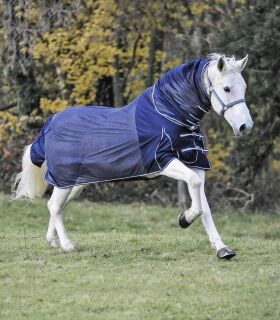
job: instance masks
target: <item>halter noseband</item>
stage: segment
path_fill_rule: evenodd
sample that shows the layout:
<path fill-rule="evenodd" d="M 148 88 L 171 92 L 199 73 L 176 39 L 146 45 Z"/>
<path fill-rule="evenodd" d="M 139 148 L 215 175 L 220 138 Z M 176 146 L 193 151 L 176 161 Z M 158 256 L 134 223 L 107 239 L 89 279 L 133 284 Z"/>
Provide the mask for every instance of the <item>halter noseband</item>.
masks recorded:
<path fill-rule="evenodd" d="M 229 108 L 230 108 L 237 104 L 242 103 L 247 101 L 244 99 L 242 99 L 236 100 L 227 104 L 224 103 L 219 96 L 215 90 L 211 81 L 209 77 L 208 70 L 209 64 L 207 67 L 207 71 L 206 71 L 209 88 L 209 97 L 211 102 L 211 97 L 213 93 L 220 104 L 221 104 L 222 108 L 221 112 L 220 113 L 223 117 L 225 113 Z"/>

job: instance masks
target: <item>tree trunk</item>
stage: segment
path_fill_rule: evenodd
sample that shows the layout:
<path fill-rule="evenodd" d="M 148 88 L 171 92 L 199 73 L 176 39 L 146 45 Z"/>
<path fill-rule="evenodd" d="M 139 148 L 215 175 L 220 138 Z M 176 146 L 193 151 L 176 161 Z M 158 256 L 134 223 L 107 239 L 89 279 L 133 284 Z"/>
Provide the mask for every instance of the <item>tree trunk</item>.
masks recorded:
<path fill-rule="evenodd" d="M 153 27 L 151 33 L 150 43 L 149 48 L 148 67 L 147 73 L 146 84 L 147 87 L 151 86 L 153 83 L 154 72 L 155 66 L 156 45 L 156 29 L 157 28 Z"/>
<path fill-rule="evenodd" d="M 7 60 L 5 74 L 6 79 L 9 84 L 17 105 L 19 114 L 21 115 L 30 113 L 34 109 L 38 107 L 39 101 L 38 87 L 36 83 L 34 72 L 35 68 L 31 53 L 32 33 L 31 33 L 28 19 L 28 15 L 30 7 L 31 6 L 29 0 L 15 0 L 13 1 L 4 1 L 4 31 L 6 35 L 8 47 L 7 48 Z"/>
<path fill-rule="evenodd" d="M 115 72 L 113 78 L 113 82 L 114 100 L 114 106 L 116 107 L 120 107 L 124 105 L 123 88 L 122 82 L 122 78 L 119 69 L 120 69 L 119 62 L 119 57 L 120 56 L 116 55 L 114 64 Z"/>

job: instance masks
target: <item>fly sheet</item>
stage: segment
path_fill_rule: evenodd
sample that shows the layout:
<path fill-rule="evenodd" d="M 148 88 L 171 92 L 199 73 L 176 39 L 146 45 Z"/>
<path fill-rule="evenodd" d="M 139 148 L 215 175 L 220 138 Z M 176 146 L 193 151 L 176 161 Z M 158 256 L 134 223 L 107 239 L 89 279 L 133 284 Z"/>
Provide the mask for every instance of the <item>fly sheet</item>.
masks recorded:
<path fill-rule="evenodd" d="M 197 59 L 177 67 L 168 72 L 153 86 L 147 89 L 131 103 L 121 108 L 99 107 L 95 106 L 79 107 L 72 107 L 49 118 L 31 147 L 31 159 L 34 164 L 39 167 L 46 161 L 47 170 L 45 176 L 46 181 L 60 188 L 105 181 L 141 179 L 162 171 L 172 159 L 177 158 L 188 166 L 207 170 L 211 168 L 206 156 L 206 150 L 203 137 L 199 129 L 199 122 L 210 108 L 210 100 L 203 87 L 202 80 L 202 75 L 210 60 L 206 59 Z"/>

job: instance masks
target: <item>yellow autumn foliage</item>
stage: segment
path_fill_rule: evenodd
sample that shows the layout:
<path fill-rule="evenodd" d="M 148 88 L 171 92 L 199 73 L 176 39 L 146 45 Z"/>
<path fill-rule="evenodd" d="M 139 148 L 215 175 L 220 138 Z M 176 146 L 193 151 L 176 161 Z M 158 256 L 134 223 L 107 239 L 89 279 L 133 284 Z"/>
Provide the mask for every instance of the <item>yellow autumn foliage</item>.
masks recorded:
<path fill-rule="evenodd" d="M 189 1 L 185 6 L 175 1 L 158 0 L 141 2 L 106 0 L 88 0 L 82 4 L 75 13 L 75 17 L 69 21 L 65 27 L 51 27 L 44 30 L 30 46 L 25 43 L 20 46 L 19 50 L 22 55 L 32 54 L 36 67 L 36 79 L 41 87 L 40 109 L 27 117 L 20 117 L 10 112 L 0 112 L 0 152 L 8 141 L 14 139 L 16 145 L 16 137 L 29 130 L 27 123 L 34 122 L 40 123 L 50 115 L 74 105 L 94 105 L 98 100 L 99 86 L 106 78 L 111 86 L 115 75 L 118 71 L 125 82 L 122 88 L 125 102 L 129 102 L 138 96 L 146 87 L 146 80 L 149 67 L 149 53 L 152 36 L 152 29 L 167 35 L 162 44 L 155 51 L 155 66 L 153 77 L 155 81 L 163 73 L 190 58 L 184 54 L 178 55 L 178 48 L 174 49 L 171 44 L 182 43 L 189 47 L 191 40 L 191 34 L 197 25 L 201 27 L 203 15 L 210 13 L 222 13 L 226 4 L 225 0 L 205 1 Z M 210 130 L 208 134 L 210 142 L 210 151 L 209 156 L 214 169 L 208 174 L 226 183 L 229 169 L 224 160 L 229 156 L 230 147 L 224 143 L 218 133 Z M 40 8 L 39 2 L 30 2 L 28 20 L 31 25 L 38 25 L 44 13 Z M 73 1 L 63 0 L 60 5 L 71 6 Z M 17 8 L 16 14 L 19 19 L 22 15 L 21 8 Z M 0 27 L 0 38 L 4 38 L 2 29 Z M 235 0 L 236 3 L 243 3 L 245 0 Z M 118 67 L 114 64 L 118 57 Z"/>
<path fill-rule="evenodd" d="M 230 176 L 229 171 L 230 173 L 230 167 L 226 164 L 225 159 L 229 156 L 231 149 L 230 147 L 226 146 L 226 141 L 220 142 L 216 142 L 220 140 L 217 132 L 216 132 L 212 129 L 211 128 L 208 132 L 208 137 L 210 141 L 215 141 L 215 143 L 209 143 L 209 150 L 208 157 L 212 165 L 212 171 L 211 169 L 208 173 L 209 177 L 214 177 L 219 181 L 223 182 L 224 183 L 228 182 L 228 180 Z"/>
<path fill-rule="evenodd" d="M 58 98 L 54 100 L 47 99 L 45 98 L 41 98 L 40 103 L 41 108 L 44 112 L 49 113 L 56 113 L 64 110 L 68 108 L 69 106 L 68 101 Z"/>
<path fill-rule="evenodd" d="M 118 55 L 120 66 L 118 71 L 125 74 L 130 67 L 131 59 L 134 58 L 134 64 L 128 75 L 127 84 L 124 89 L 124 95 L 127 101 L 132 100 L 145 89 L 145 77 L 147 73 L 150 35 L 149 21 L 156 23 L 159 29 L 164 29 L 165 25 L 161 15 L 162 5 L 160 1 L 152 2 L 143 7 L 147 16 L 143 16 L 143 21 L 137 21 L 129 26 L 126 31 L 125 46 L 119 47 L 117 39 L 118 30 L 123 29 L 123 15 L 135 15 L 135 5 L 126 0 L 124 5 L 117 5 L 114 0 L 96 1 L 87 1 L 86 8 L 93 10 L 90 16 L 87 10 L 81 10 L 76 19 L 70 25 L 69 29 L 59 28 L 44 34 L 33 51 L 33 56 L 38 66 L 47 64 L 53 67 L 55 71 L 55 77 L 53 85 L 58 89 L 58 95 L 50 99 L 42 98 L 40 105 L 42 110 L 50 112 L 60 111 L 67 106 L 93 104 L 96 98 L 96 89 L 100 80 L 115 74 L 116 70 L 114 66 L 115 59 Z M 156 64 L 164 60 L 164 51 L 156 50 Z M 176 58 L 164 65 L 165 70 L 182 62 Z M 174 4 L 167 4 L 175 18 L 179 11 Z M 139 32 L 142 32 L 137 49 L 133 48 Z M 42 83 L 48 88 L 50 83 Z M 155 74 L 155 78 L 159 78 L 160 74 Z"/>

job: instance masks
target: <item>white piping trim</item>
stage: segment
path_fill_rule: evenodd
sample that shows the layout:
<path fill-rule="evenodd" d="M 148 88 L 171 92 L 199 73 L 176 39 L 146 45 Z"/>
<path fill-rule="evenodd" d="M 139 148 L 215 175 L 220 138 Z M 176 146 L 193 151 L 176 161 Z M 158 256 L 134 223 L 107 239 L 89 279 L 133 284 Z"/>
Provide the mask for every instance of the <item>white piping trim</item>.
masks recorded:
<path fill-rule="evenodd" d="M 203 148 L 203 149 L 207 151 L 208 153 L 209 150 L 205 148 L 204 138 L 203 140 L 202 138 Z"/>
<path fill-rule="evenodd" d="M 189 115 L 193 118 L 198 121 L 200 121 L 200 119 L 199 119 L 192 114 L 190 113 Z"/>
<path fill-rule="evenodd" d="M 196 162 L 198 158 L 198 150 L 196 149 L 195 148 L 196 152 L 196 157 L 194 161 L 188 161 L 190 162 L 183 160 L 181 161 L 183 161 L 187 164 L 191 164 Z"/>
<path fill-rule="evenodd" d="M 198 146 L 194 147 L 192 147 L 181 149 L 181 153 L 182 152 L 193 150 L 196 150 L 204 152 L 208 152 L 210 150 L 202 148 L 201 148 Z"/>
<path fill-rule="evenodd" d="M 157 150 L 161 142 L 162 142 L 164 129 L 162 127 L 162 133 L 161 138 L 155 150 L 154 157 L 155 160 L 159 168 L 161 169 L 161 167 L 157 160 Z"/>
<path fill-rule="evenodd" d="M 185 120 L 195 126 L 197 126 L 199 125 L 195 123 L 190 120 L 187 119 Z"/>
<path fill-rule="evenodd" d="M 196 162 L 198 158 L 198 153 L 197 146 L 195 142 L 195 140 L 193 141 L 195 146 L 194 148 L 186 148 L 181 150 L 181 152 L 187 151 L 188 149 L 191 150 L 196 150 L 196 159 L 193 161 L 188 161 L 190 162 L 183 160 L 186 164 L 191 164 Z"/>
<path fill-rule="evenodd" d="M 195 136 L 197 136 L 201 138 L 202 137 L 203 139 L 203 135 L 195 133 L 189 133 L 185 134 L 180 134 L 180 137 Z"/>
<path fill-rule="evenodd" d="M 191 129 L 191 127 L 173 118 L 161 113 L 157 108 L 156 103 L 155 105 L 154 95 L 155 85 L 153 85 L 152 96 L 152 100 L 155 108 L 158 113 L 165 118 L 172 122 L 187 128 Z"/>
<path fill-rule="evenodd" d="M 173 146 L 172 141 L 169 135 L 166 133 L 165 128 L 164 126 L 164 132 L 169 139 L 171 147 L 172 152 L 173 151 L 176 151 L 178 159 L 179 160 L 180 160 L 180 156 L 178 150 L 175 150 Z"/>
<path fill-rule="evenodd" d="M 197 106 L 198 108 L 206 114 L 208 112 L 202 108 L 198 105 Z"/>
<path fill-rule="evenodd" d="M 170 137 L 165 130 L 165 126 L 164 128 L 164 132 L 165 134 L 168 138 L 170 142 L 172 152 L 173 151 L 175 151 L 175 149 L 173 147 L 172 141 Z"/>

